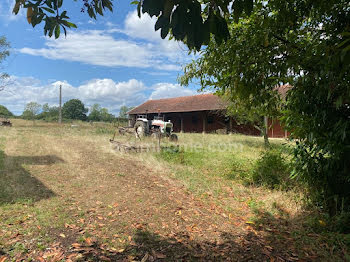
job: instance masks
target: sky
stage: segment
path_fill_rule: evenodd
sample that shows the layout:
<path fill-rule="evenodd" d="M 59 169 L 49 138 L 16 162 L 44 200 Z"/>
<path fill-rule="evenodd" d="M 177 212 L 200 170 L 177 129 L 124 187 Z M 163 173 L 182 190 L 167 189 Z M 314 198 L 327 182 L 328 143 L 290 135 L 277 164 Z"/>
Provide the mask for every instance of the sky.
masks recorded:
<path fill-rule="evenodd" d="M 69 30 L 66 38 L 63 34 L 59 39 L 44 37 L 43 25 L 38 25 L 34 28 L 27 23 L 24 12 L 20 12 L 17 16 L 11 13 L 15 0 L 0 0 L 0 35 L 4 35 L 11 44 L 11 56 L 1 65 L 0 72 L 6 72 L 11 76 L 5 89 L 0 92 L 0 104 L 5 106 L 12 112 L 18 115 L 22 113 L 27 103 L 33 101 L 41 104 L 48 103 L 52 106 L 58 105 L 59 86 L 62 85 L 64 102 L 74 98 L 80 99 L 88 108 L 95 103 L 107 108 L 110 112 L 117 115 L 121 106 L 136 106 L 148 100 L 197 94 L 199 87 L 194 85 L 187 87 L 180 86 L 177 82 L 178 75 L 182 73 L 182 67 L 194 58 L 183 44 L 169 39 L 161 39 L 159 31 L 154 31 L 155 20 L 150 18 L 146 13 L 140 20 L 136 13 L 135 6 L 130 4 L 131 1 L 114 1 L 114 13 L 107 11 L 104 17 L 98 17 L 96 21 L 80 11 L 83 1 L 65 1 L 62 9 L 67 10 L 72 22 L 77 25 L 78 29 Z"/>

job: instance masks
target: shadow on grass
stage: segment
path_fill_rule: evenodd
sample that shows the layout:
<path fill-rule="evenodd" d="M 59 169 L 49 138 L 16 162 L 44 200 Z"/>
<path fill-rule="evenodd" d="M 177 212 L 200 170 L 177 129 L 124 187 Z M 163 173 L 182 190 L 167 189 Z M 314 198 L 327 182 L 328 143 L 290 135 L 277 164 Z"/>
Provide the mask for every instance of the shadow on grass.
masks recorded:
<path fill-rule="evenodd" d="M 193 240 L 186 234 L 179 234 L 174 238 L 166 238 L 152 232 L 138 230 L 133 237 L 133 243 L 129 245 L 121 252 L 109 252 L 100 245 L 95 244 L 92 249 L 88 249 L 88 252 L 81 252 L 83 256 L 82 261 L 130 261 L 130 259 L 133 261 L 269 261 L 271 254 L 259 241 L 257 236 L 252 233 L 243 238 L 227 233 L 223 234 L 224 241 L 220 243 L 207 241 L 197 241 Z"/>
<path fill-rule="evenodd" d="M 22 165 L 50 165 L 64 161 L 58 157 L 53 155 L 41 156 L 7 156 L 4 152 L 0 150 L 0 205 L 26 201 L 37 201 L 43 199 L 50 198 L 56 194 L 48 188 L 40 181 L 28 172 Z"/>
<path fill-rule="evenodd" d="M 104 245 L 100 245 L 96 243 L 91 247 L 81 250 L 82 257 L 82 261 L 189 261 L 342 261 L 346 255 L 346 243 L 342 245 L 335 241 L 333 246 L 328 246 L 330 239 L 322 238 L 317 234 L 300 231 L 296 233 L 291 232 L 290 226 L 293 221 L 281 219 L 272 219 L 264 214 L 261 214 L 265 223 L 265 228 L 255 228 L 242 235 L 236 235 L 226 232 L 221 234 L 222 238 L 221 242 L 211 241 L 197 241 L 192 239 L 186 234 L 177 234 L 175 238 L 169 237 L 163 237 L 150 231 L 137 231 L 133 237 L 133 242 L 124 249 L 118 252 L 112 252 L 107 250 Z"/>

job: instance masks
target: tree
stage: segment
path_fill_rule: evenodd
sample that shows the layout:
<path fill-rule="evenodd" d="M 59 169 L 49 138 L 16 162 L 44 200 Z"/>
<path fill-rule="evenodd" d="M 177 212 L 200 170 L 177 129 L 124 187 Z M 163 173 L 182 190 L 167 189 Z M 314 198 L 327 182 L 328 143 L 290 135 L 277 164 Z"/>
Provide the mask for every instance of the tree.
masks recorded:
<path fill-rule="evenodd" d="M 48 103 L 47 103 L 42 106 L 42 112 L 35 118 L 40 119 L 41 119 L 45 121 L 51 122 L 56 121 L 58 121 L 58 107 L 54 106 L 50 107 Z"/>
<path fill-rule="evenodd" d="M 100 114 L 101 116 L 101 120 L 105 122 L 111 122 L 114 120 L 115 116 L 112 114 L 110 114 L 107 108 L 101 108 Z"/>
<path fill-rule="evenodd" d="M 102 107 L 98 104 L 93 104 L 95 105 L 92 105 L 88 119 L 91 121 L 97 121 L 112 122 L 114 118 L 114 116 L 113 115 L 109 113 L 107 108 L 100 108 Z"/>
<path fill-rule="evenodd" d="M 42 111 L 45 112 L 49 112 L 50 110 L 49 104 L 47 103 L 45 103 L 42 107 Z"/>
<path fill-rule="evenodd" d="M 35 122 L 35 118 L 40 111 L 41 109 L 41 105 L 35 102 L 29 102 L 28 104 L 27 102 L 25 109 L 23 113 L 23 117 L 24 116 L 28 119 L 32 119 L 33 121 L 33 125 Z"/>
<path fill-rule="evenodd" d="M 294 152 L 294 168 L 293 175 L 305 183 L 309 189 L 309 197 L 318 205 L 334 215 L 341 210 L 350 211 L 350 104 L 350 36 L 348 19 L 350 10 L 348 1 L 317 1 L 313 3 L 309 1 L 268 1 L 263 5 L 254 7 L 253 13 L 229 24 L 231 38 L 224 43 L 220 43 L 212 38 L 207 48 L 202 51 L 198 59 L 185 67 L 184 74 L 179 80 L 184 84 L 198 79 L 203 88 L 213 88 L 218 94 L 228 97 L 231 102 L 250 112 L 272 112 L 280 106 L 276 101 L 275 87 L 284 84 L 289 84 L 293 87 L 287 94 L 285 104 L 281 107 L 283 114 L 282 119 L 298 142 Z"/>
<path fill-rule="evenodd" d="M 93 104 L 90 109 L 90 113 L 88 119 L 91 121 L 100 121 L 102 120 L 101 113 L 101 106 L 98 104 Z"/>
<path fill-rule="evenodd" d="M 12 117 L 13 115 L 13 113 L 8 110 L 5 106 L 1 105 L 0 106 L 0 116 L 8 117 Z"/>
<path fill-rule="evenodd" d="M 127 118 L 128 116 L 127 112 L 128 112 L 134 108 L 135 107 L 132 107 L 122 106 L 120 109 L 119 113 L 119 117 L 122 118 Z"/>
<path fill-rule="evenodd" d="M 0 37 L 0 64 L 10 55 L 9 50 L 10 44 L 9 44 L 4 36 Z M 4 89 L 6 85 L 6 81 L 9 77 L 10 76 L 6 73 L 1 73 L 0 71 L 0 91 Z"/>
<path fill-rule="evenodd" d="M 87 114 L 88 110 L 79 99 L 72 99 L 64 103 L 64 104 L 62 108 L 63 117 L 67 119 L 78 120 L 83 120 L 83 121 L 87 120 L 86 112 Z"/>

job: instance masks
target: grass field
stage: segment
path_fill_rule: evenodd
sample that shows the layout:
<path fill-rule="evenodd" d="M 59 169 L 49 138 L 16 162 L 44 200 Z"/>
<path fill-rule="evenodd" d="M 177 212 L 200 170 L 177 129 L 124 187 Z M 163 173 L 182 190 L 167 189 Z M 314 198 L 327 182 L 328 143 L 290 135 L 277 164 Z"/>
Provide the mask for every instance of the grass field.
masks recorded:
<path fill-rule="evenodd" d="M 13 120 L 13 128 L 0 128 L 0 261 L 158 261 L 349 261 L 350 236 L 329 232 L 323 218 L 313 211 L 306 208 L 301 188 L 291 187 L 287 190 L 258 187 L 251 178 L 257 168 L 256 164 L 264 149 L 262 138 L 238 135 L 190 134 L 179 134 L 179 142 L 169 149 L 138 153 L 124 153 L 114 151 L 109 142 L 115 129 L 110 125 L 78 123 L 76 127 L 38 122 L 33 126 L 31 121 Z M 283 140 L 272 140 L 272 147 L 281 151 L 288 161 L 288 143 Z M 137 142 L 135 137 L 117 136 L 116 140 L 133 144 Z M 146 139 L 141 143 L 157 146 L 157 140 Z M 162 146 L 171 146 L 166 142 L 162 142 Z"/>

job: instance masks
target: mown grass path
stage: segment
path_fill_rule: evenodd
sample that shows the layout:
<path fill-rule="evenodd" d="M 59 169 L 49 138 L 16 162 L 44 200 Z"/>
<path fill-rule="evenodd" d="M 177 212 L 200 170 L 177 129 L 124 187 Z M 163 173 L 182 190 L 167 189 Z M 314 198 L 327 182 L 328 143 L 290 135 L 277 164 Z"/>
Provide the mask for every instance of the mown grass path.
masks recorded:
<path fill-rule="evenodd" d="M 45 125 L 32 127 L 19 125 L 12 128 L 2 129 L 0 144 L 3 153 L 1 157 L 0 230 L 0 261 L 136 261 L 292 261 L 317 259 L 318 255 L 310 249 L 301 250 L 288 229 L 291 222 L 282 218 L 275 226 L 272 220 L 269 227 L 259 230 L 248 220 L 251 215 L 251 211 L 246 202 L 233 196 L 229 204 L 241 212 L 229 213 L 213 199 L 207 198 L 205 201 L 185 188 L 178 180 L 138 158 L 114 153 L 110 148 L 107 135 L 97 135 L 90 129 L 76 129 Z"/>

